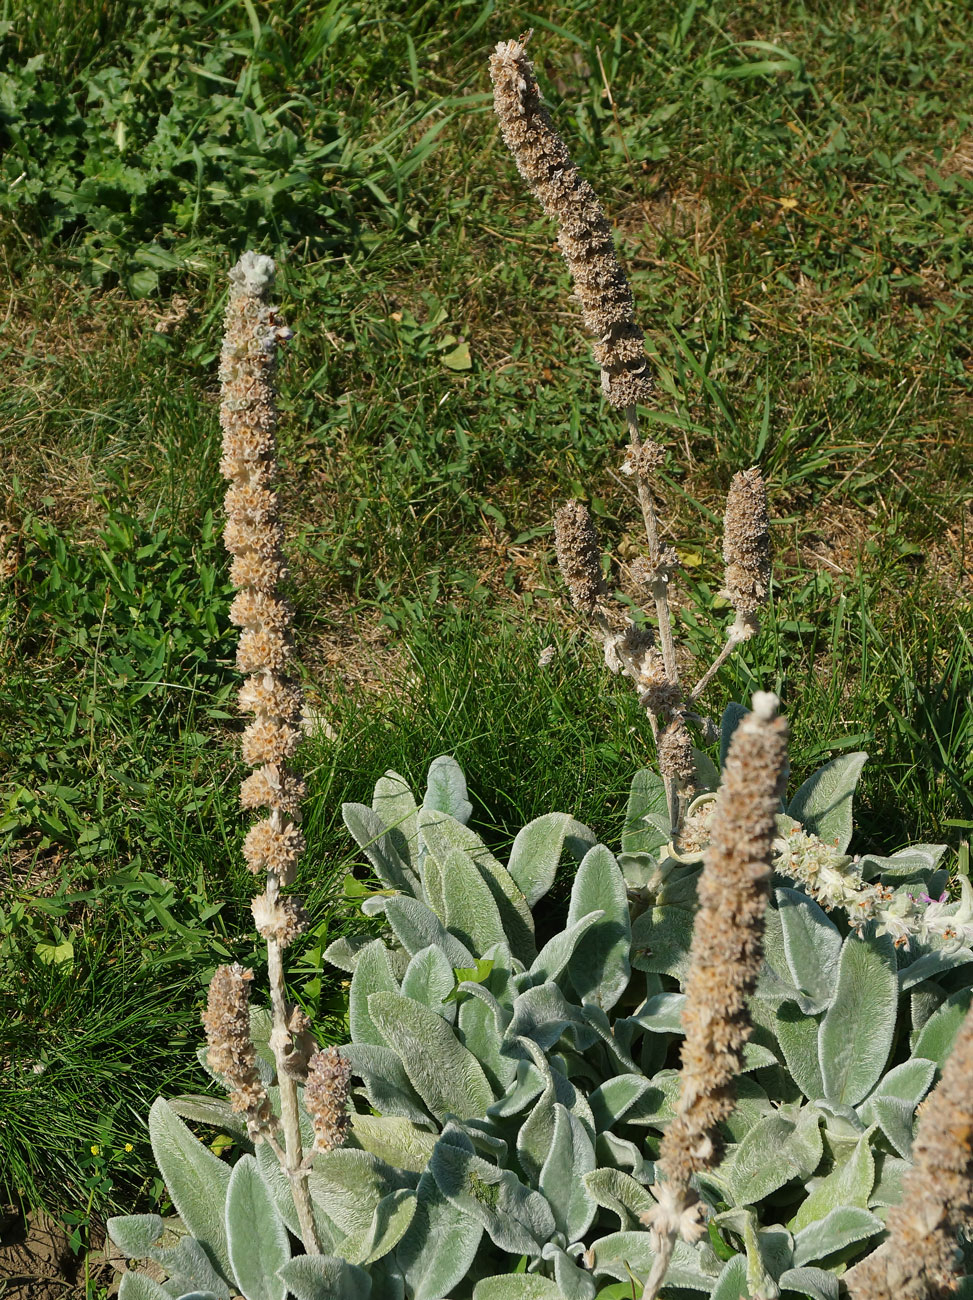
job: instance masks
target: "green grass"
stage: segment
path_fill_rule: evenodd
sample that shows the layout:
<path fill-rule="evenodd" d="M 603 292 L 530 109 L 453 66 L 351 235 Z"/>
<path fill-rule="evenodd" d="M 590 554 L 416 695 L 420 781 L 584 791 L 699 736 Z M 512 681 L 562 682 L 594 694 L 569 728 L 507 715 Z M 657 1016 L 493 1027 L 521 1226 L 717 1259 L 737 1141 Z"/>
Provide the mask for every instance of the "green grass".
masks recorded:
<path fill-rule="evenodd" d="M 614 841 L 632 772 L 653 758 L 645 721 L 560 599 L 549 518 L 565 496 L 584 496 L 600 522 L 610 578 L 623 591 L 641 532 L 629 481 L 617 474 L 624 433 L 605 405 L 553 237 L 504 154 L 490 110 L 486 58 L 493 42 L 534 26 L 532 52 L 549 105 L 614 221 L 659 379 L 647 426 L 666 446 L 664 529 L 684 561 L 675 604 L 687 676 L 707 663 L 722 641 L 720 513 L 732 473 L 759 461 L 770 484 L 776 550 L 775 603 L 761 636 L 723 670 L 706 698 L 711 713 L 761 687 L 779 690 L 792 725 L 792 783 L 846 748 L 867 748 L 855 850 L 893 850 L 914 839 L 957 843 L 973 819 L 973 751 L 969 464 L 972 447 L 969 202 L 973 188 L 972 57 L 954 6 L 921 0 L 903 7 L 785 2 L 629 5 L 622 28 L 580 3 L 494 13 L 491 5 L 274 4 L 148 6 L 135 29 L 125 8 L 86 0 L 64 9 L 5 0 L 0 135 L 31 147 L 30 165 L 9 148 L 0 187 L 0 226 L 7 307 L 0 334 L 0 483 L 12 554 L 1 623 L 0 994 L 14 1083 L 0 1099 L 0 1165 L 13 1192 L 66 1210 L 88 1200 L 89 1145 L 135 1146 L 124 1178 L 92 1199 L 95 1213 L 153 1197 L 143 1118 L 156 1092 L 206 1086 L 192 1055 L 203 985 L 226 956 L 262 967 L 247 911 L 253 883 L 241 860 L 225 564 L 212 521 L 221 507 L 215 374 L 226 267 L 248 242 L 281 258 L 281 310 L 296 332 L 281 369 L 283 487 L 300 643 L 311 701 L 335 734 L 307 742 L 309 847 L 300 882 L 315 924 L 295 957 L 292 984 L 326 1039 L 341 1037 L 341 979 L 319 957 L 330 938 L 364 922 L 339 886 L 359 857 L 339 820 L 342 800 L 364 800 L 387 766 L 419 783 L 431 756 L 451 751 L 467 769 L 476 825 L 500 848 L 530 816 L 561 807 Z M 119 120 L 137 141 L 178 125 L 170 172 L 110 143 Z M 536 656 L 550 642 L 560 653 L 543 671 Z M 32 137 L 27 102 L 49 126 Z M 37 1040 L 53 1063 L 35 1075 Z M 207 105 L 225 137 L 205 129 Z"/>

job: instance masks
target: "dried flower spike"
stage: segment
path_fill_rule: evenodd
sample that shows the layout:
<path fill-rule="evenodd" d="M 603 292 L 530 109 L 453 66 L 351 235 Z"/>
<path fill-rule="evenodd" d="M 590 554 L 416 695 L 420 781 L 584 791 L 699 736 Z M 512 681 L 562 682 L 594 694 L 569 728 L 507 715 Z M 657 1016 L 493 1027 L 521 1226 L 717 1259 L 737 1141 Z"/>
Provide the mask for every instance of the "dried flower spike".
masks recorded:
<path fill-rule="evenodd" d="M 733 1083 L 743 1066 L 743 1049 L 751 1030 L 746 1001 L 755 986 L 762 959 L 762 940 L 776 823 L 787 752 L 787 723 L 776 715 L 778 701 L 772 694 L 756 693 L 752 712 L 741 721 L 733 736 L 712 821 L 712 834 L 699 887 L 699 906 L 692 943 L 683 1017 L 686 1036 L 682 1052 L 681 1084 L 676 1113 L 663 1138 L 657 1169 L 666 1180 L 652 1188 L 659 1201 L 644 1219 L 652 1231 L 657 1258 L 644 1295 L 653 1297 L 662 1284 L 676 1235 L 690 1241 L 701 1234 L 698 1197 L 691 1185 L 692 1175 L 711 1166 L 718 1160 L 720 1141 L 717 1125 L 734 1109 Z"/>
<path fill-rule="evenodd" d="M 759 469 L 755 467 L 736 474 L 731 483 L 725 508 L 723 551 L 726 567 L 724 580 L 726 593 L 737 614 L 741 632 L 748 628 L 747 636 L 757 629 L 753 614 L 767 600 L 771 574 L 771 552 L 766 491 Z"/>
<path fill-rule="evenodd" d="M 294 792 L 300 781 L 283 766 L 301 739 L 300 719 L 303 700 L 299 683 L 288 673 L 294 655 L 291 628 L 293 610 L 278 590 L 287 570 L 280 548 L 281 538 L 277 494 L 271 485 L 276 477 L 276 426 L 275 381 L 277 344 L 290 336 L 269 299 L 276 271 L 272 259 L 247 252 L 230 273 L 231 289 L 226 311 L 224 343 L 221 358 L 223 453 L 221 471 L 231 484 L 224 499 L 227 519 L 224 539 L 234 558 L 233 576 L 239 587 L 229 615 L 241 628 L 237 665 L 248 678 L 240 692 L 240 708 L 255 715 L 243 738 L 244 760 L 259 769 L 275 769 L 275 779 L 245 782 L 242 805 L 255 808 L 258 796 L 271 815 L 250 829 L 243 851 L 251 870 L 273 872 L 284 885 L 292 882 L 303 844 Z"/>
<path fill-rule="evenodd" d="M 554 520 L 557 559 L 560 571 L 569 589 L 573 605 L 582 613 L 591 614 L 604 593 L 600 562 L 601 554 L 597 532 L 588 509 L 580 502 L 570 501 L 559 509 Z"/>
<path fill-rule="evenodd" d="M 956 1292 L 959 1260 L 958 1233 L 973 1221 L 973 1011 L 969 1011 L 943 1068 L 942 1079 L 921 1108 L 918 1131 L 913 1148 L 913 1167 L 904 1175 L 901 1202 L 888 1211 L 888 1240 L 847 1275 L 848 1287 L 853 1300 L 944 1300 Z"/>
<path fill-rule="evenodd" d="M 252 979 L 252 972 L 234 964 L 218 967 L 209 986 L 207 1009 L 201 1017 L 207 1034 L 209 1068 L 223 1076 L 230 1088 L 230 1099 L 233 1109 L 245 1113 L 252 1137 L 260 1138 L 272 1121 L 272 1110 L 256 1065 L 256 1055 L 250 1033 L 249 1012 L 249 983 Z"/>
<path fill-rule="evenodd" d="M 350 1063 L 340 1055 L 334 1046 L 314 1054 L 309 1061 L 305 1095 L 305 1105 L 312 1119 L 315 1134 L 314 1151 L 327 1152 L 341 1145 L 347 1134 L 350 1123 L 350 1117 L 347 1107 L 351 1069 Z"/>
<path fill-rule="evenodd" d="M 538 86 L 522 42 L 500 42 L 491 58 L 491 75 L 494 85 L 494 105 L 504 139 L 521 174 L 547 214 L 557 222 L 558 244 L 572 275 L 588 329 L 595 338 L 594 355 L 602 369 L 602 386 L 610 404 L 620 408 L 633 407 L 650 399 L 651 387 L 642 331 L 635 322 L 631 290 L 617 259 L 611 228 L 592 188 L 580 175 L 541 101 Z"/>
<path fill-rule="evenodd" d="M 242 853 L 253 873 L 265 873 L 266 888 L 252 903 L 255 924 L 267 941 L 272 1027 L 269 1043 L 276 1062 L 283 1147 L 269 1131 L 267 1138 L 288 1175 L 305 1250 L 320 1254 L 321 1245 L 310 1202 L 303 1152 L 296 1080 L 306 1077 L 308 1060 L 315 1047 L 305 1016 L 286 1000 L 282 961 L 283 951 L 306 929 L 306 918 L 297 900 L 280 898 L 280 889 L 293 883 L 305 840 L 299 826 L 304 783 L 287 765 L 302 738 L 303 691 L 293 672 L 292 609 L 280 590 L 286 576 L 277 493 L 275 375 L 278 344 L 291 336 L 270 301 L 276 267 L 270 258 L 247 252 L 232 270 L 221 359 L 223 454 L 220 470 L 230 485 L 225 496 L 226 521 L 224 541 L 233 558 L 231 577 L 238 589 L 230 617 L 241 629 L 236 665 L 247 678 L 238 695 L 241 711 L 254 715 L 242 735 L 243 760 L 256 769 L 241 785 L 242 807 L 269 811 L 247 832 Z M 228 1014 L 210 1014 L 215 1031 L 226 1031 Z M 246 1051 L 241 1038 L 236 1054 L 246 1067 Z M 249 1094 L 234 1086 L 247 1105 Z"/>

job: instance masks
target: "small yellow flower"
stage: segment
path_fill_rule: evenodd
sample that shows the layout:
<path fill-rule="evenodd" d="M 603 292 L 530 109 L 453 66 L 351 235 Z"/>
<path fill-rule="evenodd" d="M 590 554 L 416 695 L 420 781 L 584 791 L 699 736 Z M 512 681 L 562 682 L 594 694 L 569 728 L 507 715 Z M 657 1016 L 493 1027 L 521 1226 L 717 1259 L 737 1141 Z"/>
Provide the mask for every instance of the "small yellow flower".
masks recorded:
<path fill-rule="evenodd" d="M 100 1154 L 101 1150 L 100 1146 L 96 1144 L 90 1146 L 90 1151 L 92 1155 L 97 1156 Z"/>
<path fill-rule="evenodd" d="M 124 1149 L 126 1153 L 131 1153 L 134 1148 L 132 1143 L 126 1143 Z"/>

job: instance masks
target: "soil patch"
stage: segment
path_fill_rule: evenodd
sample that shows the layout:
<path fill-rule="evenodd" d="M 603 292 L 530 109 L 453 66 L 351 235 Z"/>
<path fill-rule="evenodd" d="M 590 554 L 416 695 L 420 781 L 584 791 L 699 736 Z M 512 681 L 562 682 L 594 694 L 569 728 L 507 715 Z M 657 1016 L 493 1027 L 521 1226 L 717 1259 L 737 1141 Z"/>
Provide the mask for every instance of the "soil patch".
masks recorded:
<path fill-rule="evenodd" d="M 0 1297 L 4 1300 L 67 1300 L 79 1295 L 78 1272 L 79 1259 L 72 1254 L 65 1231 L 57 1221 L 41 1211 L 32 1211 L 25 1217 L 13 1205 L 0 1206 Z"/>

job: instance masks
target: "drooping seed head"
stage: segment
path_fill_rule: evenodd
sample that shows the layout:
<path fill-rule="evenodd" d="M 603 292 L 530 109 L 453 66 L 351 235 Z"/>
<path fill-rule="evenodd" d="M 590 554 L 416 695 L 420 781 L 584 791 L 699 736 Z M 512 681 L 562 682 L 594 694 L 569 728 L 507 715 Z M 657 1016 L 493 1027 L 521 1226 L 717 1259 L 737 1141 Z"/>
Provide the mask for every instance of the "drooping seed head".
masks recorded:
<path fill-rule="evenodd" d="M 253 973 L 237 964 L 218 967 L 209 986 L 207 1008 L 201 1017 L 207 1035 L 209 1067 L 224 1078 L 228 1086 L 232 1108 L 244 1113 L 252 1133 L 266 1129 L 272 1119 L 272 1110 L 256 1065 L 256 1055 L 250 1032 L 249 1013 L 249 985 Z"/>

